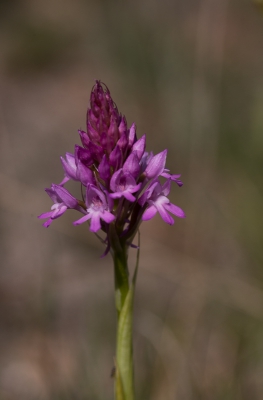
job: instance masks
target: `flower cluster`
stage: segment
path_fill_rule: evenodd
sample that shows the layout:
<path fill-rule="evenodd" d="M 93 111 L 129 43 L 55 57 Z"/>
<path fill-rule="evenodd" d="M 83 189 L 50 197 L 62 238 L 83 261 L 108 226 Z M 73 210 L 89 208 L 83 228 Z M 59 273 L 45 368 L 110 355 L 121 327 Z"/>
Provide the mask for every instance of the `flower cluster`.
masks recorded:
<path fill-rule="evenodd" d="M 171 225 L 175 222 L 169 213 L 181 218 L 185 217 L 184 212 L 178 207 L 170 202 L 168 197 L 172 180 L 181 186 L 180 175 L 172 175 L 169 170 L 165 168 L 167 149 L 156 155 L 145 151 L 146 143 L 146 136 L 137 139 L 135 123 L 128 129 L 125 117 L 121 115 L 111 97 L 110 92 L 106 86 L 97 80 L 90 97 L 90 107 L 87 112 L 87 132 L 79 130 L 82 146 L 76 145 L 74 154 L 68 152 L 61 160 L 65 176 L 60 184 L 53 184 L 45 190 L 54 203 L 49 212 L 41 214 L 38 218 L 47 220 L 43 225 L 48 228 L 52 221 L 64 214 L 67 209 L 75 209 L 84 215 L 73 224 L 78 225 L 90 220 L 90 231 L 95 232 L 101 229 L 107 234 L 106 241 L 110 247 L 109 230 L 112 225 L 117 234 L 130 244 L 142 220 L 150 220 L 158 211 L 164 221 Z M 80 182 L 81 200 L 72 196 L 64 186 L 70 180 Z M 164 177 L 165 183 L 161 184 L 159 177 Z"/>

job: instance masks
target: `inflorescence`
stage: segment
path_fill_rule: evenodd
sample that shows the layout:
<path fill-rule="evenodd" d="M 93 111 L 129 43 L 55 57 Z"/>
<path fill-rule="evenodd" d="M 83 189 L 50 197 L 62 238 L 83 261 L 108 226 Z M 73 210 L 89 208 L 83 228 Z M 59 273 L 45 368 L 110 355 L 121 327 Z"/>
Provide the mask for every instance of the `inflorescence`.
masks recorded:
<path fill-rule="evenodd" d="M 114 228 L 115 233 L 126 243 L 131 244 L 141 222 L 151 219 L 158 212 L 166 223 L 172 225 L 174 220 L 168 212 L 180 218 L 186 217 L 183 210 L 169 201 L 168 197 L 172 180 L 181 186 L 180 175 L 172 175 L 169 170 L 165 168 L 167 149 L 155 155 L 145 151 L 146 143 L 146 136 L 137 139 L 135 123 L 128 129 L 125 116 L 121 115 L 112 99 L 109 89 L 99 81 L 96 81 L 90 95 L 90 107 L 87 111 L 87 132 L 79 130 L 82 146 L 76 145 L 74 154 L 68 152 L 61 160 L 65 176 L 60 184 L 53 184 L 45 190 L 53 202 L 51 211 L 41 214 L 38 218 L 46 220 L 42 226 L 49 227 L 52 221 L 65 213 L 67 209 L 75 209 L 84 215 L 72 224 L 77 225 L 90 221 L 90 231 L 95 232 L 102 230 L 107 234 L 105 242 L 110 249 L 110 227 Z M 81 200 L 74 197 L 64 186 L 70 180 L 80 182 Z M 159 177 L 165 178 L 165 183 L 161 184 Z"/>

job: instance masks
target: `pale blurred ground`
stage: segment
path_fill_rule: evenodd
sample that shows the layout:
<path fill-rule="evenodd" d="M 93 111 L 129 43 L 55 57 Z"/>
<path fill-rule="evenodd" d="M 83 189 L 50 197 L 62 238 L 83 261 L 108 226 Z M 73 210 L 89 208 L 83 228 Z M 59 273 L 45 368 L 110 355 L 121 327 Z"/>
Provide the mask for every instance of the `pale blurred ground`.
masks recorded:
<path fill-rule="evenodd" d="M 1 0 L 0 5 L 0 62 L 1 196 L 0 345 L 0 400 L 113 400 L 112 381 L 110 377 L 115 347 L 115 319 L 111 257 L 99 259 L 104 250 L 86 226 L 72 227 L 76 214 L 70 212 L 45 231 L 36 216 L 50 208 L 50 200 L 43 190 L 53 182 L 58 183 L 63 175 L 59 156 L 73 149 L 78 139 L 77 129 L 85 126 L 85 116 L 90 91 L 95 79 L 100 79 L 108 85 L 120 111 L 126 115 L 129 123 L 136 122 L 139 136 L 147 132 L 147 148 L 156 152 L 168 147 L 168 166 L 175 173 L 182 173 L 184 188 L 173 187 L 171 199 L 186 211 L 187 220 L 177 220 L 173 227 L 168 226 L 158 217 L 142 226 L 141 233 L 142 248 L 135 306 L 134 338 L 135 346 L 137 400 L 261 400 L 263 396 L 263 243 L 262 215 L 263 193 L 263 19 L 258 9 L 248 0 L 136 0 L 130 1 L 82 0 Z M 135 250 L 131 250 L 131 267 L 135 261 Z"/>

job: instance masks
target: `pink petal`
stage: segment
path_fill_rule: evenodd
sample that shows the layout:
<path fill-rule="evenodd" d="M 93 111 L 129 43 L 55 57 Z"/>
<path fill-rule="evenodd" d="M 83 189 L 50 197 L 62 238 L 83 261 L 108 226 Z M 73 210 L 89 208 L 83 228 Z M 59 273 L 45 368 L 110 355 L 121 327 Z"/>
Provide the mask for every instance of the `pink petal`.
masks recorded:
<path fill-rule="evenodd" d="M 76 180 L 76 169 L 75 158 L 73 154 L 67 153 L 66 156 L 66 160 L 62 157 L 60 157 L 66 176 L 74 180 Z"/>
<path fill-rule="evenodd" d="M 78 130 L 78 132 L 80 136 L 82 143 L 84 147 L 87 147 L 90 141 L 90 140 L 86 132 L 82 131 L 83 130 Z"/>
<path fill-rule="evenodd" d="M 167 150 L 162 151 L 164 152 L 159 153 L 152 158 L 149 162 L 147 166 L 145 171 L 145 175 L 150 179 L 151 179 L 160 175 L 163 171 L 165 166 L 167 153 Z"/>
<path fill-rule="evenodd" d="M 136 125 L 133 123 L 129 131 L 129 136 L 128 138 L 129 142 L 129 146 L 130 148 L 133 144 L 136 137 Z"/>
<path fill-rule="evenodd" d="M 122 197 L 123 193 L 124 192 L 117 192 L 115 193 L 111 193 L 109 194 L 110 198 L 113 198 L 114 199 Z"/>
<path fill-rule="evenodd" d="M 51 218 L 53 219 L 56 219 L 60 217 L 62 215 L 67 211 L 67 206 L 65 205 L 61 205 L 63 206 L 59 206 L 55 211 L 54 210 Z"/>
<path fill-rule="evenodd" d="M 163 184 L 162 189 L 162 193 L 166 196 L 168 196 L 170 192 L 171 186 L 171 181 L 170 179 L 168 180 Z"/>
<path fill-rule="evenodd" d="M 175 205 L 171 203 L 169 203 L 164 205 L 165 209 L 172 213 L 173 214 L 180 218 L 184 218 L 186 217 L 184 211 L 182 209 Z"/>
<path fill-rule="evenodd" d="M 101 213 L 101 220 L 102 218 L 105 222 L 110 223 L 114 220 L 115 220 L 115 216 L 109 212 L 105 210 L 103 211 L 105 212 Z"/>
<path fill-rule="evenodd" d="M 88 183 L 92 183 L 93 179 L 93 175 L 91 170 L 87 167 L 79 160 L 77 162 L 77 173 L 76 175 L 83 185 L 87 187 Z"/>
<path fill-rule="evenodd" d="M 109 164 L 115 169 L 119 168 L 121 161 L 122 157 L 122 153 L 119 146 L 117 144 L 114 149 L 110 154 L 109 159 Z"/>
<path fill-rule="evenodd" d="M 146 135 L 143 135 L 140 139 L 135 142 L 132 148 L 132 152 L 135 152 L 137 155 L 140 161 L 144 153 L 146 144 Z"/>
<path fill-rule="evenodd" d="M 43 225 L 45 228 L 48 228 L 52 222 L 53 221 L 51 218 L 47 220 Z"/>
<path fill-rule="evenodd" d="M 63 186 L 64 184 L 70 180 L 70 178 L 66 176 L 67 177 L 62 178 L 64 179 L 59 183 L 59 186 Z"/>
<path fill-rule="evenodd" d="M 42 219 L 49 218 L 52 216 L 53 212 L 54 211 L 48 211 L 50 212 L 43 213 L 36 218 Z"/>
<path fill-rule="evenodd" d="M 174 223 L 174 220 L 168 213 L 162 205 L 160 205 L 156 204 L 158 211 L 160 214 L 163 220 L 167 223 L 171 225 L 175 224 Z"/>
<path fill-rule="evenodd" d="M 113 192 L 116 190 L 116 186 L 120 175 L 122 174 L 122 170 L 121 169 L 117 171 L 112 175 L 112 177 L 110 183 L 110 187 Z"/>
<path fill-rule="evenodd" d="M 91 218 L 91 214 L 88 214 L 78 220 L 74 221 L 73 224 L 74 225 L 76 226 L 81 224 L 85 222 Z"/>
<path fill-rule="evenodd" d="M 123 166 L 123 171 L 128 172 L 135 178 L 137 177 L 140 171 L 140 165 L 138 156 L 136 152 L 132 152 L 126 160 Z"/>
<path fill-rule="evenodd" d="M 63 187 L 59 185 L 52 184 L 52 188 L 56 194 L 68 208 L 75 208 L 78 204 L 77 200 Z"/>
<path fill-rule="evenodd" d="M 100 213 L 93 213 L 91 219 L 90 231 L 93 232 L 97 232 L 101 227 L 100 217 Z"/>
<path fill-rule="evenodd" d="M 150 208 L 147 208 L 145 212 L 143 213 L 142 220 L 147 221 L 145 220 L 149 220 L 151 219 L 156 215 L 157 211 L 156 207 L 152 206 L 148 207 Z"/>
<path fill-rule="evenodd" d="M 98 172 L 99 172 L 101 178 L 105 181 L 107 181 L 110 177 L 110 167 L 109 163 L 105 154 L 104 155 L 100 164 L 98 168 Z"/>
<path fill-rule="evenodd" d="M 129 188 L 129 191 L 132 193 L 139 191 L 140 187 L 141 187 L 142 183 L 140 183 L 134 186 Z"/>
<path fill-rule="evenodd" d="M 136 199 L 130 192 L 126 191 L 124 191 L 123 194 L 124 197 L 131 202 L 134 202 Z"/>

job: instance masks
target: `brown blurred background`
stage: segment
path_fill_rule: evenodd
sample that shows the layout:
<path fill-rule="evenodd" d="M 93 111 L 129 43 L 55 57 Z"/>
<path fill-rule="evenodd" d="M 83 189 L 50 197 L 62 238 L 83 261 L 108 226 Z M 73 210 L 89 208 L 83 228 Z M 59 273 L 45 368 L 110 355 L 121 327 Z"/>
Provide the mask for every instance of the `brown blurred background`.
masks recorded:
<path fill-rule="evenodd" d="M 176 219 L 174 227 L 167 226 L 158 216 L 141 226 L 142 251 L 136 296 L 134 330 L 137 400 L 259 400 L 263 398 L 263 243 L 262 214 L 263 192 L 263 20 L 260 8 L 248 0 L 130 0 L 126 1 L 86 0 L 0 0 L 0 30 L 1 52 L 0 62 L 1 196 L 0 339 L 0 400 L 113 400 L 113 382 L 110 377 L 115 347 L 115 319 L 112 263 L 110 257 L 99 259 L 105 249 L 86 226 L 72 227 L 77 214 L 69 212 L 45 231 L 36 215 L 50 209 L 51 203 L 44 191 L 52 182 L 59 183 L 63 175 L 59 157 L 79 143 L 77 129 L 85 127 L 85 117 L 90 91 L 95 79 L 100 79 L 108 85 L 120 111 L 126 115 L 129 124 L 136 122 L 139 136 L 147 132 L 147 149 L 156 152 L 168 147 L 168 167 L 175 173 L 182 173 L 184 188 L 172 187 L 171 200 L 186 211 L 187 220 Z M 137 251 L 130 250 L 131 267 Z"/>

